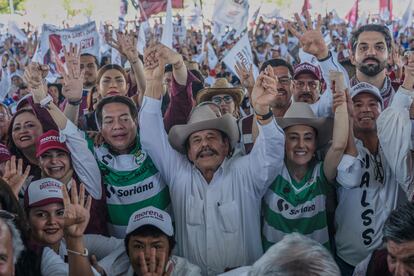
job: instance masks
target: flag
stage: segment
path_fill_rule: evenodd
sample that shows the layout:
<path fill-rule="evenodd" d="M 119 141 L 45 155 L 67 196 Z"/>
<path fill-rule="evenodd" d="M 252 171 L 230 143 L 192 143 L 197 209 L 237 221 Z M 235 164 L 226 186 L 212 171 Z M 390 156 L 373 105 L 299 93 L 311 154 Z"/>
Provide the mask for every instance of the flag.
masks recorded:
<path fill-rule="evenodd" d="M 301 15 L 304 15 L 307 10 L 309 12 L 310 8 L 311 10 L 310 0 L 304 0 L 304 3 L 303 3 Z"/>
<path fill-rule="evenodd" d="M 255 80 L 259 74 L 258 68 L 254 65 L 253 60 L 253 55 L 251 50 L 251 46 L 249 40 L 247 32 L 234 46 L 226 55 L 222 60 L 226 65 L 232 73 L 240 78 L 237 73 L 235 67 L 237 62 L 244 65 L 246 68 L 250 68 L 251 65 L 253 65 L 253 73 Z"/>
<path fill-rule="evenodd" d="M 210 43 L 207 43 L 208 55 L 208 61 L 210 70 L 213 70 L 217 64 L 218 63 L 218 59 L 212 46 Z"/>
<path fill-rule="evenodd" d="M 171 0 L 167 0 L 167 6 L 165 23 L 163 27 L 161 40 L 161 44 L 165 45 L 166 46 L 171 49 L 173 49 L 173 32 L 172 13 L 172 5 Z"/>
<path fill-rule="evenodd" d="M 136 47 L 138 52 L 143 55 L 144 53 L 144 49 L 146 45 L 145 29 L 148 27 L 148 23 L 149 22 L 145 21 L 141 23 L 139 27 L 139 31 L 137 41 Z"/>
<path fill-rule="evenodd" d="M 122 66 L 122 61 L 120 53 L 114 48 L 112 48 L 111 51 L 111 62 L 112 64 L 116 64 L 120 66 Z M 116 34 L 115 30 L 112 30 L 112 36 L 116 41 Z"/>
<path fill-rule="evenodd" d="M 26 34 L 17 26 L 16 22 L 12 21 L 9 21 L 8 24 L 8 30 L 9 34 L 10 34 L 16 37 L 16 39 L 22 42 L 27 42 L 28 40 Z"/>
<path fill-rule="evenodd" d="M 392 20 L 392 0 L 379 0 L 379 12 L 381 19 L 386 20 Z"/>
<path fill-rule="evenodd" d="M 249 7 L 248 0 L 216 0 L 213 14 L 214 34 L 217 39 L 220 39 L 225 33 L 227 27 L 237 30 L 237 33 L 240 33 L 247 28 L 248 14 Z"/>
<path fill-rule="evenodd" d="M 409 5 L 404 14 L 400 22 L 401 28 L 400 27 L 400 32 L 404 32 L 404 30 L 412 25 L 413 17 L 413 10 L 414 6 L 413 5 L 413 0 L 410 0 L 410 1 Z"/>
<path fill-rule="evenodd" d="M 161 12 L 165 12 L 167 9 L 167 0 L 139 0 L 139 5 L 141 17 L 142 21 L 143 20 L 150 17 L 151 15 L 160 13 Z M 183 0 L 172 0 L 171 5 L 172 3 L 172 8 L 184 8 L 183 4 Z"/>
<path fill-rule="evenodd" d="M 258 15 L 260 11 L 261 5 L 259 5 L 259 6 L 255 12 L 254 12 L 250 21 L 250 25 L 253 26 L 257 23 L 256 22 Z"/>
<path fill-rule="evenodd" d="M 345 17 L 348 21 L 350 23 L 354 26 L 356 25 L 358 18 L 358 13 L 359 7 L 358 9 L 359 1 L 360 0 L 355 0 L 355 2 L 351 9 Z"/>

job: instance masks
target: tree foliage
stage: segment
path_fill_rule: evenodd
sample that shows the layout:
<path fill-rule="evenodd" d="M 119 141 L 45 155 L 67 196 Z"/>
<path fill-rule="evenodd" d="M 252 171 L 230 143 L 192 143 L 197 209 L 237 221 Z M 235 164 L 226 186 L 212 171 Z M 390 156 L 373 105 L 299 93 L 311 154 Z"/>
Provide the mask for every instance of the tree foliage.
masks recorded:
<path fill-rule="evenodd" d="M 0 0 L 0 14 L 3 14 L 10 13 L 9 0 Z M 24 6 L 24 4 L 25 0 L 13 0 L 13 2 L 14 10 L 17 11 L 23 10 Z"/>

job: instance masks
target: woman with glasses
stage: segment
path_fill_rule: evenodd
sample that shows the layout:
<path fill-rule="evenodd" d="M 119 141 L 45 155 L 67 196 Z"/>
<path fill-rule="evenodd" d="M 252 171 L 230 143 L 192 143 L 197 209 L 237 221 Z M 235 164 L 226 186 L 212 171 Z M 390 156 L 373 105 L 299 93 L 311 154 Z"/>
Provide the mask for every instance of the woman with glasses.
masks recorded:
<path fill-rule="evenodd" d="M 206 101 L 210 101 L 218 105 L 223 115 L 227 113 L 232 114 L 236 119 L 240 119 L 240 114 L 239 109 L 243 99 L 244 95 L 243 88 L 239 87 L 234 87 L 224 78 L 218 78 L 212 87 L 202 89 L 198 92 L 197 99 L 197 104 L 199 104 Z"/>

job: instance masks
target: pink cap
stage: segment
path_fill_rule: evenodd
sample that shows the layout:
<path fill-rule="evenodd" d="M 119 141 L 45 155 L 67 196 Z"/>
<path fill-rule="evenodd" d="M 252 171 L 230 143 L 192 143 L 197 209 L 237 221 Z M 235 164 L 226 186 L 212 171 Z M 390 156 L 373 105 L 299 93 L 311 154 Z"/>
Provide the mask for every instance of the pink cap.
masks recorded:
<path fill-rule="evenodd" d="M 305 73 L 309 73 L 313 75 L 316 79 L 321 81 L 322 79 L 321 71 L 320 71 L 319 67 L 318 67 L 307 62 L 305 62 L 295 66 L 293 78 L 296 79 L 300 74 Z"/>

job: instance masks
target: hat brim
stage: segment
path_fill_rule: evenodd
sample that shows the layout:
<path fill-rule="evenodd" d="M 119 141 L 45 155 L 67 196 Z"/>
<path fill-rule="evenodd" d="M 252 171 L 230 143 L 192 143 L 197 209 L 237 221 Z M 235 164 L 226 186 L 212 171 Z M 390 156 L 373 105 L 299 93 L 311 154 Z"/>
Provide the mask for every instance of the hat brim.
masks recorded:
<path fill-rule="evenodd" d="M 63 199 L 61 198 L 47 198 L 42 200 L 41 200 L 32 204 L 28 204 L 27 201 L 25 205 L 27 209 L 28 208 L 40 207 L 55 203 L 62 203 L 63 205 Z"/>
<path fill-rule="evenodd" d="M 313 128 L 317 131 L 317 149 L 321 148 L 327 144 L 332 139 L 333 125 L 333 118 L 275 118 L 280 127 L 285 130 L 286 128 L 297 125 L 305 125 L 309 126 Z"/>
<path fill-rule="evenodd" d="M 322 79 L 318 77 L 316 73 L 310 70 L 305 70 L 301 71 L 296 74 L 295 74 L 293 78 L 295 79 L 299 76 L 303 74 L 310 74 L 315 77 L 316 80 L 320 80 Z"/>
<path fill-rule="evenodd" d="M 243 89 L 241 88 L 235 87 L 237 88 L 205 88 L 199 91 L 197 95 L 197 104 L 207 101 L 211 101 L 212 97 L 216 95 L 224 94 L 228 94 L 232 96 L 234 101 L 236 105 L 240 106 L 242 102 L 243 98 Z"/>
<path fill-rule="evenodd" d="M 69 154 L 69 150 L 65 148 L 54 145 L 50 145 L 52 146 L 46 147 L 43 149 L 37 152 L 36 151 L 36 156 L 37 158 L 41 156 L 41 155 L 47 151 L 52 149 L 61 150 Z"/>
<path fill-rule="evenodd" d="M 185 144 L 188 138 L 192 133 L 203 130 L 212 129 L 218 130 L 224 132 L 228 137 L 230 141 L 231 146 L 233 149 L 239 139 L 239 132 L 236 120 L 231 114 L 226 114 L 216 119 L 207 120 L 191 124 L 181 125 L 177 125 L 171 128 L 169 135 L 169 141 L 172 147 L 176 150 L 181 153 L 186 154 L 186 148 Z"/>

